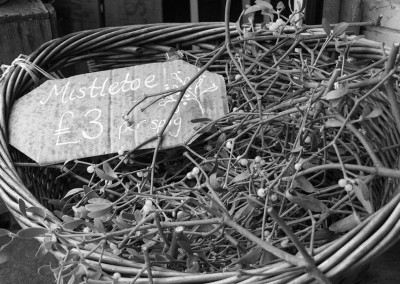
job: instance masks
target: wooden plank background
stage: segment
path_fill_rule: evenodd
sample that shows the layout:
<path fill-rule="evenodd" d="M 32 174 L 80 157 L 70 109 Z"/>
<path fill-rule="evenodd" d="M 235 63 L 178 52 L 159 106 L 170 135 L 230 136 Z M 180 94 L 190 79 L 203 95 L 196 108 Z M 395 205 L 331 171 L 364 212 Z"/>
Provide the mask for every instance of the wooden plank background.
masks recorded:
<path fill-rule="evenodd" d="M 157 23 L 162 22 L 162 0 L 104 0 L 104 6 L 105 26 L 114 26 L 136 24 L 140 24 Z"/>
<path fill-rule="evenodd" d="M 104 20 L 103 20 L 100 2 L 99 0 L 63 0 L 61 1 L 54 1 L 53 4 L 54 7 L 57 12 L 57 16 L 59 29 L 61 35 L 63 35 L 74 32 L 91 29 L 95 29 L 104 26 Z"/>
<path fill-rule="evenodd" d="M 400 0 L 362 0 L 362 21 L 375 21 L 381 13 L 383 16 L 381 22 L 381 26 L 377 27 L 368 27 L 362 28 L 361 33 L 370 39 L 383 42 L 390 46 L 395 42 L 400 42 Z"/>
<path fill-rule="evenodd" d="M 13 0 L 2 5 L 0 11 L 0 65 L 5 64 L 9 64 L 22 53 L 27 55 L 31 53 L 42 44 L 50 40 L 57 35 L 54 13 L 50 6 L 46 6 L 39 0 Z"/>
<path fill-rule="evenodd" d="M 372 21 L 374 22 L 378 19 L 379 15 L 383 15 L 380 26 L 371 26 L 351 29 L 356 34 L 360 33 L 364 35 L 369 39 L 380 42 L 383 42 L 389 46 L 396 42 L 400 42 L 400 0 L 324 0 L 323 17 L 328 19 L 330 23 L 347 22 Z"/>

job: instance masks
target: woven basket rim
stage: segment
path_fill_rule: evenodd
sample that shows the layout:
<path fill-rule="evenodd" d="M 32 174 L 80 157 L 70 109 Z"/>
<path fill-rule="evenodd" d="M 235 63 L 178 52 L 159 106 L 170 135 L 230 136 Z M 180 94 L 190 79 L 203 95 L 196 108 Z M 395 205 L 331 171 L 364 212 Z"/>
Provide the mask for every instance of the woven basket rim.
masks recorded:
<path fill-rule="evenodd" d="M 74 58 L 90 52 L 100 53 L 126 46 L 149 46 L 152 51 L 162 47 L 180 48 L 189 47 L 193 44 L 206 44 L 224 39 L 224 23 L 172 23 L 168 24 L 157 24 L 104 28 L 79 32 L 55 39 L 44 44 L 26 58 L 48 72 L 70 62 L 74 62 Z M 324 271 L 328 272 L 336 270 L 340 272 L 347 263 L 352 263 L 347 269 L 356 270 L 384 251 L 387 245 L 393 244 L 398 238 L 394 233 L 399 231 L 397 219 L 400 209 L 400 195 L 398 194 L 387 204 L 351 231 L 333 242 L 325 249 L 317 250 L 317 259 Z M 33 83 L 27 72 L 17 66 L 12 68 L 1 83 L 0 88 L 2 95 L 1 105 L 3 113 L 0 123 L 2 130 L 0 137 L 1 144 L 0 151 L 0 196 L 23 228 L 38 227 L 37 223 L 24 216 L 21 211 L 21 203 L 28 207 L 33 206 L 40 207 L 46 211 L 47 216 L 43 224 L 49 227 L 61 225 L 61 221 L 39 202 L 23 183 L 18 170 L 13 164 L 13 159 L 8 147 L 7 124 L 8 118 L 13 102 L 31 88 Z M 187 281 L 194 281 L 207 282 L 221 280 L 226 282 L 239 276 L 236 272 L 228 272 L 224 273 L 207 273 L 208 276 L 201 280 L 196 280 L 196 274 L 190 275 L 183 273 L 170 273 L 178 279 L 182 277 Z M 349 251 L 356 243 L 360 244 L 358 251 L 372 248 L 355 265 L 351 262 L 336 263 L 335 257 L 340 254 L 347 256 L 348 261 L 357 251 Z M 140 268 L 134 268 L 127 262 L 117 257 L 109 259 L 110 270 L 120 267 L 122 271 L 136 271 Z M 363 41 L 361 46 L 368 46 L 376 55 L 381 52 L 379 44 L 369 41 Z M 283 260 L 270 266 L 271 271 L 278 270 L 284 270 L 289 266 Z M 307 275 L 302 271 L 293 283 L 304 283 L 307 279 Z M 379 234 L 373 231 L 382 231 L 383 230 L 390 232 L 382 239 Z M 63 252 L 53 252 L 60 260 L 64 257 Z M 231 36 L 236 36 L 237 32 L 232 24 Z M 266 270 L 256 270 L 248 270 L 253 273 Z M 92 263 L 97 259 L 93 255 Z M 338 276 L 333 272 L 332 277 Z"/>

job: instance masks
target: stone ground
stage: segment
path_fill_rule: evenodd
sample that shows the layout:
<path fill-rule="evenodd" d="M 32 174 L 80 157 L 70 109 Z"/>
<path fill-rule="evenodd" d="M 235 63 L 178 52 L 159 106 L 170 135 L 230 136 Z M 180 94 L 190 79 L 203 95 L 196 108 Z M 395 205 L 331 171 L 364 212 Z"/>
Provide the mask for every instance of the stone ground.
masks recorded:
<path fill-rule="evenodd" d="M 40 244 L 35 240 L 25 240 L 15 238 L 13 242 L 0 252 L 0 284 L 50 284 L 55 282 L 53 275 L 41 276 L 37 273 L 38 268 L 44 265 L 51 264 L 56 265 L 56 260 L 50 253 L 42 258 L 34 258 Z M 396 284 L 400 283 L 400 242 L 388 250 L 371 263 L 368 270 L 360 276 L 356 283 L 365 284 Z M 10 237 L 0 237 L 0 247 L 10 241 Z M 2 223 L 0 218 L 0 227 L 6 228 L 6 222 Z M 354 283 L 345 283 L 352 284 Z"/>

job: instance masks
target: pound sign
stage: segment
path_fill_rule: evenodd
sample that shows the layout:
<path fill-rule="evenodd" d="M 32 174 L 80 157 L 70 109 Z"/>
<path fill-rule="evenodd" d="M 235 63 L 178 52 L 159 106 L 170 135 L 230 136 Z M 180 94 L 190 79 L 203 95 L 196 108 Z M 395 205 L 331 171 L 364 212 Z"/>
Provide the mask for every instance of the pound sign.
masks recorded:
<path fill-rule="evenodd" d="M 60 136 L 72 132 L 69 127 L 62 128 L 62 125 L 65 114 L 69 114 L 73 119 L 74 115 L 72 111 L 68 111 L 64 113 L 63 114 L 59 122 L 58 128 L 55 132 L 55 136 L 56 134 L 57 136 L 56 146 L 79 143 L 81 141 L 74 141 L 60 142 Z"/>

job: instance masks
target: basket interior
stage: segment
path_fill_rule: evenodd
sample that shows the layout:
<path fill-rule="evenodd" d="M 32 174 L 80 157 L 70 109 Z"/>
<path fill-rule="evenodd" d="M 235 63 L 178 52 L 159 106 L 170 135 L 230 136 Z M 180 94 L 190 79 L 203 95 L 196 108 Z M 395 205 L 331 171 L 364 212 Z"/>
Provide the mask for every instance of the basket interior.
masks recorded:
<path fill-rule="evenodd" d="M 154 229 L 148 236 L 158 239 L 149 250 L 151 261 L 155 262 L 154 277 L 182 277 L 189 282 L 198 271 L 207 273 L 201 281 L 208 282 L 235 277 L 236 281 L 285 281 L 298 279 L 299 283 L 310 280 L 303 268 L 293 268 L 295 258 L 290 258 L 289 264 L 264 248 L 270 243 L 286 255 L 296 256 L 300 250 L 281 225 L 282 219 L 306 248 L 313 247 L 316 262 L 328 276 L 335 277 L 346 269 L 361 267 L 378 253 L 358 252 L 356 246 L 363 242 L 391 244 L 395 239 L 396 226 L 387 237 L 382 233 L 375 233 L 394 209 L 398 191 L 399 135 L 388 95 L 383 85 L 375 88 L 384 74 L 386 60 L 389 53 L 373 42 L 356 39 L 345 52 L 330 42 L 320 54 L 326 35 L 318 31 L 299 39 L 291 29 L 283 37 L 268 31 L 259 32 L 251 42 L 238 38 L 239 33 L 232 24 L 230 30 L 232 55 L 225 51 L 207 70 L 223 75 L 227 87 L 229 114 L 214 122 L 201 125 L 206 130 L 193 142 L 183 147 L 158 152 L 153 190 L 162 197 L 158 198 L 148 192 L 150 182 L 144 173 L 150 176 L 154 150 L 138 150 L 117 173 L 133 172 L 122 179 L 134 193 L 131 198 L 137 201 L 109 212 L 108 217 L 99 221 L 78 214 L 75 207 L 84 199 L 80 193 L 64 198 L 73 189 L 91 185 L 92 173 L 87 173 L 87 164 L 95 164 L 115 157 L 117 153 L 99 157 L 88 157 L 74 167 L 74 162 L 46 167 L 35 167 L 32 160 L 7 145 L 7 121 L 13 102 L 46 79 L 37 71 L 35 81 L 22 67 L 16 67 L 4 81 L 2 106 L 6 113 L 2 120 L 3 138 L 2 163 L 12 168 L 2 167 L 7 176 L 3 178 L 2 195 L 23 227 L 31 227 L 41 223 L 21 213 L 21 198 L 28 206 L 45 207 L 48 215 L 43 224 L 60 226 L 65 244 L 79 243 L 86 226 L 94 232 L 94 238 L 100 236 L 98 224 L 108 233 L 125 230 L 140 223 L 148 199 L 159 202 L 161 222 L 205 222 L 194 229 L 192 224 L 179 238 L 179 249 L 165 257 L 162 240 L 177 238 L 176 225 L 164 229 L 164 237 Z M 73 73 L 86 63 L 89 72 L 93 72 L 180 58 L 199 67 L 206 65 L 224 43 L 226 27 L 221 23 L 172 24 L 120 27 L 81 32 L 46 43 L 27 59 L 53 75 Z M 126 234 L 110 236 L 104 244 L 104 256 L 97 252 L 88 257 L 92 266 L 99 258 L 104 265 L 102 279 L 112 272 L 119 272 L 127 279 L 134 277 L 142 267 L 141 246 L 148 244 L 149 238 L 132 239 L 116 253 L 114 247 L 126 242 Z M 92 197 L 116 201 L 124 188 L 108 187 L 93 187 Z M 360 224 L 348 230 L 331 231 L 329 226 L 355 213 Z M 363 198 L 338 186 L 345 171 L 354 187 L 370 195 Z M 349 117 L 351 125 L 338 132 L 338 114 Z M 225 218 L 231 216 L 218 229 L 206 219 Z M 266 215 L 266 207 L 281 213 L 278 219 Z M 164 196 L 176 196 L 188 202 L 185 206 Z M 86 220 L 69 230 L 74 217 Z M 84 242 L 78 247 L 84 252 L 93 248 Z M 193 176 L 194 167 L 203 169 L 198 178 Z M 237 269 L 245 269 L 250 274 L 237 275 Z M 217 198 L 221 199 L 227 212 L 220 209 Z M 54 250 L 54 254 L 63 257 L 63 249 Z M 345 251 L 340 257 L 336 253 L 342 245 Z M 121 161 L 116 158 L 110 164 L 114 167 Z M 329 207 L 331 214 L 325 214 L 324 207 Z M 369 221 L 374 217 L 376 221 L 373 228 Z M 316 56 L 319 60 L 317 65 L 312 64 Z M 302 179 L 294 179 L 300 171 Z M 259 188 L 269 188 L 261 194 Z M 242 69 L 238 70 L 233 57 Z"/>

